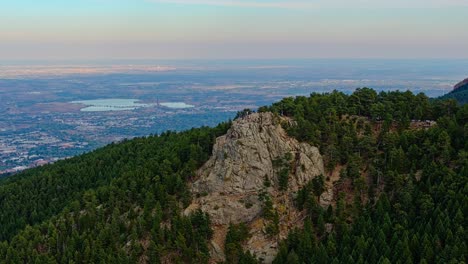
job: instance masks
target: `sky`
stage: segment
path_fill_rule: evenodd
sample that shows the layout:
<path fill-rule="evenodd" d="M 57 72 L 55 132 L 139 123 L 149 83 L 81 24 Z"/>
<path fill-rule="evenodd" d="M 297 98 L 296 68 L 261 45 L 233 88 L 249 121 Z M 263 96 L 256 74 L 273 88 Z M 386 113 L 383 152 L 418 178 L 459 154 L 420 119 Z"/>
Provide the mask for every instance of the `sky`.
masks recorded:
<path fill-rule="evenodd" d="M 468 0 L 39 0 L 0 0 L 0 60 L 95 60 L 118 59 L 240 59 L 351 58 L 468 58 Z"/>

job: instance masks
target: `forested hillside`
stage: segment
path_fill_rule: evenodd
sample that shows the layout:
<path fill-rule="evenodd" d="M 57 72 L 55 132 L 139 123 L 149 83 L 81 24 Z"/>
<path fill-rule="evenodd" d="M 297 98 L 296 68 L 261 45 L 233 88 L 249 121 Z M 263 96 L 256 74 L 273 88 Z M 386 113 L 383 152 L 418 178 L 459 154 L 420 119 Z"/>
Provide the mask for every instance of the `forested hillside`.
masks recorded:
<path fill-rule="evenodd" d="M 465 80 L 461 82 L 454 87 L 454 90 L 440 97 L 440 99 L 454 99 L 460 103 L 463 104 L 468 103 L 468 79 L 465 79 Z"/>
<path fill-rule="evenodd" d="M 170 259 L 196 263 L 207 261 L 206 241 L 210 236 L 210 220 L 203 214 L 198 212 L 189 217 L 180 216 L 180 209 L 191 200 L 186 183 L 193 175 L 195 169 L 202 165 L 208 158 L 215 138 L 225 133 L 230 124 L 226 123 L 214 128 L 200 128 L 180 133 L 168 132 L 161 135 L 135 139 L 111 145 L 91 153 L 43 167 L 27 171 L 3 180 L 0 184 L 0 221 L 2 242 L 0 246 L 0 261 L 6 263 L 136 263 L 140 261 L 147 261 L 154 263 L 161 259 Z"/>
<path fill-rule="evenodd" d="M 275 263 L 462 263 L 466 261 L 467 244 L 468 180 L 468 105 L 459 105 L 453 100 L 431 100 L 423 94 L 414 95 L 410 92 L 377 92 L 363 87 L 350 95 L 338 92 L 285 99 L 270 106 L 260 108 L 259 112 L 270 111 L 278 115 L 291 117 L 295 122 L 283 124 L 291 136 L 320 148 L 327 170 L 326 175 L 313 181 L 296 195 L 296 208 L 306 211 L 303 227 L 291 230 L 287 239 L 282 242 Z M 208 244 L 213 232 L 210 218 L 200 211 L 184 217 L 181 212 L 192 200 L 187 183 L 194 180 L 195 173 L 209 158 L 215 138 L 224 134 L 230 126 L 229 121 L 214 128 L 201 128 L 179 133 L 171 132 L 110 145 L 94 152 L 15 175 L 0 181 L 0 262 L 6 263 L 208 263 L 210 258 Z M 243 243 L 248 234 L 245 226 L 231 226 L 225 246 L 230 249 L 226 263 L 257 263 Z M 336 198 L 328 208 L 321 207 L 318 200 L 326 182 L 337 175 L 333 190 Z M 268 214 L 276 215 L 273 208 L 268 208 Z"/>
<path fill-rule="evenodd" d="M 364 88 L 349 96 L 336 92 L 324 95 L 314 94 L 310 97 L 287 98 L 261 111 L 271 111 L 293 117 L 299 124 L 289 128 L 290 133 L 299 139 L 319 145 L 331 171 L 338 165 L 342 167 L 336 189 L 338 197 L 335 208 L 322 208 L 317 205 L 317 197 L 321 192 L 313 192 L 314 188 L 306 189 L 299 193 L 296 205 L 307 210 L 309 216 L 302 230 L 293 230 L 280 248 L 275 263 L 465 263 L 467 255 L 466 234 L 468 202 L 468 124 L 468 109 L 466 105 L 460 107 L 453 101 L 430 101 L 422 94 L 414 95 L 410 92 L 383 92 L 379 94 L 370 89 Z M 415 120 L 437 120 L 437 125 L 426 121 L 422 122 Z M 422 128 L 414 125 L 423 124 Z"/>
<path fill-rule="evenodd" d="M 466 88 L 462 90 L 461 90 L 449 95 L 448 97 L 444 98 L 445 99 L 451 98 L 455 99 L 459 102 L 463 104 L 464 104 L 468 103 L 468 86 L 466 86 Z"/>

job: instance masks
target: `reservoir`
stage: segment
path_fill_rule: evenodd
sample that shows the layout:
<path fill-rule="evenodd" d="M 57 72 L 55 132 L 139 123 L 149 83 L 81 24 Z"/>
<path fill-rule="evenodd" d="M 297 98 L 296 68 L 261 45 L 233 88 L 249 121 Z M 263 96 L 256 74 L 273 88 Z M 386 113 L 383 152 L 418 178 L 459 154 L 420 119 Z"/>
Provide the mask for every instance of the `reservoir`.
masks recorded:
<path fill-rule="evenodd" d="M 138 103 L 139 100 L 135 99 L 98 99 L 94 100 L 73 101 L 70 103 L 81 104 L 87 106 L 79 111 L 86 112 L 91 112 L 114 111 L 119 111 L 134 110 L 138 108 L 152 106 L 148 104 Z"/>
<path fill-rule="evenodd" d="M 73 101 L 70 103 L 78 104 L 82 104 L 86 106 L 79 111 L 86 112 L 93 112 L 116 111 L 126 111 L 133 110 L 144 107 L 154 107 L 158 104 L 151 104 L 139 103 L 140 100 L 136 99 L 98 99 L 94 100 L 87 100 Z M 165 102 L 158 105 L 173 109 L 178 109 L 193 108 L 194 105 L 187 104 L 183 102 Z"/>

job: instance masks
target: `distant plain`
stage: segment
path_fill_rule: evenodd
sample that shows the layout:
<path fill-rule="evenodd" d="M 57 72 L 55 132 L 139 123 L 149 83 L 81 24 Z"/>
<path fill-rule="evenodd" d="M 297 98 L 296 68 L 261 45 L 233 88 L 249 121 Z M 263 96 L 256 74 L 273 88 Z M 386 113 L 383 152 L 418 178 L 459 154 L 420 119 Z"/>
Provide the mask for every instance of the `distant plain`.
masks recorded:
<path fill-rule="evenodd" d="M 234 117 L 236 112 L 245 108 L 255 108 L 266 105 L 288 96 L 307 95 L 314 92 L 329 92 L 335 89 L 348 93 L 359 87 L 371 87 L 377 90 L 409 90 L 415 93 L 423 92 L 433 98 L 449 92 L 455 83 L 467 77 L 468 60 L 363 60 L 328 60 L 315 60 L 272 60 L 136 61 L 48 62 L 44 61 L 26 62 L 0 62 L 0 163 L 0 172 L 28 167 L 85 152 L 115 141 L 173 130 L 177 131 L 206 125 L 211 126 Z"/>

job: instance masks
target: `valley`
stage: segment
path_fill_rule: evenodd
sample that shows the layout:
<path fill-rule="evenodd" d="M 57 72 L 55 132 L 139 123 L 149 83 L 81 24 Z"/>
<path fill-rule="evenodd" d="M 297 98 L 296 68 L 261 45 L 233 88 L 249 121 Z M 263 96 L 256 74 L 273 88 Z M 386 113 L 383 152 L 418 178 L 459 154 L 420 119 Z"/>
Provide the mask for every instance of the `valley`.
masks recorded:
<path fill-rule="evenodd" d="M 203 62 L 162 61 L 166 66 L 156 63 L 147 65 L 142 63 L 109 65 L 1 65 L 0 94 L 0 174 L 9 174 L 91 151 L 112 142 L 161 133 L 168 130 L 180 131 L 194 127 L 211 126 L 234 117 L 237 111 L 247 108 L 253 109 L 270 104 L 287 96 L 308 95 L 314 92 L 329 92 L 335 89 L 350 94 L 356 87 L 371 86 L 379 90 L 410 90 L 414 92 L 424 92 L 431 96 L 439 96 L 452 89 L 453 84 L 461 79 L 468 64 L 464 61 L 406 61 L 346 60 L 260 61 L 224 61 Z M 447 71 L 444 76 L 437 78 L 427 77 L 428 73 L 443 65 Z M 383 62 L 389 65 L 383 70 L 376 70 Z"/>

